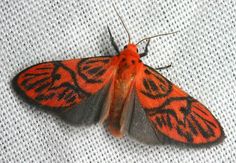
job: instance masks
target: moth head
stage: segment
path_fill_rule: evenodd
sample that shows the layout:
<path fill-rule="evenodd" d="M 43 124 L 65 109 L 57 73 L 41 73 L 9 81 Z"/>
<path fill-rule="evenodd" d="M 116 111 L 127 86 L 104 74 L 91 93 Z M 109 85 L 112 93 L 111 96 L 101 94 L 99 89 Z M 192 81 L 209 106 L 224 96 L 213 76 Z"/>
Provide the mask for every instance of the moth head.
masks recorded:
<path fill-rule="evenodd" d="M 134 56 L 135 57 L 140 58 L 139 54 L 138 53 L 138 47 L 135 45 L 137 44 L 129 43 L 128 44 L 124 46 L 124 50 L 120 53 L 122 54 L 130 56 Z"/>
<path fill-rule="evenodd" d="M 136 44 L 130 43 L 124 46 L 124 50 L 127 50 L 132 51 L 138 53 L 138 48 Z"/>

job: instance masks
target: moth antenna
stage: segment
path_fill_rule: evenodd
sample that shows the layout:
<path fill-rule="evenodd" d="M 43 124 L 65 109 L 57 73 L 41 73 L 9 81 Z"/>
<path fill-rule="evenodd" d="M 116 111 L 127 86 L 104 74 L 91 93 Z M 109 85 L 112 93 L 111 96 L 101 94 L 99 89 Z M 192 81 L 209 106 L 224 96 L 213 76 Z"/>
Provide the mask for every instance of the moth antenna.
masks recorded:
<path fill-rule="evenodd" d="M 157 37 L 161 36 L 174 34 L 180 31 L 174 31 L 176 32 L 172 32 L 161 34 L 156 35 L 144 38 L 137 42 L 136 45 L 137 45 L 143 41 L 146 40 Z"/>
<path fill-rule="evenodd" d="M 116 9 L 113 3 L 112 5 L 116 13 L 121 21 L 122 24 L 126 31 L 128 35 L 128 43 L 132 42 L 131 41 L 131 37 L 129 32 L 124 22 Z"/>

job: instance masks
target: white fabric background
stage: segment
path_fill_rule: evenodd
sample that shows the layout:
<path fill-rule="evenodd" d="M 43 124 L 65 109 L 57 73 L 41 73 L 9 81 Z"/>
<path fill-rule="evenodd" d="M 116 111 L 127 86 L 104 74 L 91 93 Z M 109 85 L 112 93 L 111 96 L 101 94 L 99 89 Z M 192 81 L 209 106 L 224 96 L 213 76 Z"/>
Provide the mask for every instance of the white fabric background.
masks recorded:
<path fill-rule="evenodd" d="M 192 148 L 169 145 L 150 146 L 141 144 L 126 137 L 120 140 L 114 138 L 102 127 L 98 125 L 90 127 L 75 127 L 63 122 L 59 118 L 41 111 L 23 102 L 15 93 L 10 84 L 11 79 L 20 71 L 32 65 L 45 61 L 114 54 L 115 52 L 110 43 L 106 26 L 109 25 L 117 43 L 122 48 L 127 41 L 127 36 L 117 16 L 112 8 L 112 2 L 105 0 L 98 1 L 86 0 L 81 1 L 75 0 L 54 0 L 14 0 L 10 1 L 0 0 L 0 7 L 0 145 L 0 162 L 163 162 L 215 162 L 236 162 L 236 103 L 235 99 L 236 69 L 236 0 L 216 0 L 212 1 L 202 0 L 167 0 L 151 0 L 147 1 L 141 0 L 130 1 L 126 0 L 121 0 L 113 2 L 127 25 L 132 36 L 132 40 L 136 42 L 145 36 L 179 30 L 179 34 L 153 39 L 151 42 L 149 55 L 142 60 L 153 67 L 164 66 L 172 63 L 172 68 L 160 71 L 164 75 L 207 106 L 222 124 L 227 137 L 223 143 L 207 148 Z"/>

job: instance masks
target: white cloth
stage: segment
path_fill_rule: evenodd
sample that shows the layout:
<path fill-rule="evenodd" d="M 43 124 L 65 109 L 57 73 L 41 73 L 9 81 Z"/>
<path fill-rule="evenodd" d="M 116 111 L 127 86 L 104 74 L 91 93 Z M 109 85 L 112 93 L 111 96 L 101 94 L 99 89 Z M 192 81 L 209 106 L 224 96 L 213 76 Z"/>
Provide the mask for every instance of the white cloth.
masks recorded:
<path fill-rule="evenodd" d="M 59 0 L 55 1 L 47 0 L 14 0 L 10 1 L 2 0 L 0 4 L 0 109 L 0 162 L 149 162 L 179 162 L 183 163 L 196 162 L 236 162 L 236 85 L 236 26 L 236 1 L 232 0 L 201 1 L 183 0 L 174 1 L 138 0 L 130 1 L 126 0 L 113 2 L 124 21 L 132 37 L 132 41 L 136 42 L 145 36 L 151 36 L 155 34 L 173 31 L 180 31 L 176 34 L 153 39 L 150 44 L 148 56 L 143 58 L 143 62 L 153 67 L 165 66 L 172 63 L 172 67 L 167 70 L 161 70 L 162 74 L 207 106 L 220 122 L 224 129 L 227 138 L 223 143 L 206 148 L 198 148 L 180 147 L 173 145 L 150 146 L 141 144 L 126 137 L 120 140 L 112 137 L 103 127 L 96 125 L 89 127 L 77 127 L 69 125 L 52 115 L 39 110 L 22 101 L 15 93 L 10 84 L 11 79 L 20 71 L 30 66 L 43 61 L 57 60 L 114 54 L 115 52 L 110 43 L 107 26 L 109 26 L 120 48 L 124 46 L 128 39 L 124 29 L 112 7 L 112 2 L 105 0 L 96 1 L 88 0 Z M 140 47 L 140 53 L 143 49 L 144 42 Z"/>

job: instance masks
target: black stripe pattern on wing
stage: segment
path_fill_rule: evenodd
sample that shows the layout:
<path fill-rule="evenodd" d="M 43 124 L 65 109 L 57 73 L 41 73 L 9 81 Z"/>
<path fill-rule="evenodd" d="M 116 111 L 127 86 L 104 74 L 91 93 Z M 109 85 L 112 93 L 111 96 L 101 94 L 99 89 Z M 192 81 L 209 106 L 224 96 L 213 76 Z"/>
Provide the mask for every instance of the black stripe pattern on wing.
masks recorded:
<path fill-rule="evenodd" d="M 79 101 L 75 100 L 81 99 L 90 95 L 89 93 L 85 91 L 78 85 L 76 77 L 77 73 L 59 61 L 54 61 L 56 62 L 44 63 L 34 66 L 37 68 L 32 67 L 24 71 L 23 74 L 25 71 L 22 82 L 19 84 L 28 92 L 34 92 L 33 95 L 35 95 L 34 100 L 39 104 L 46 105 L 47 101 L 53 100 L 53 103 L 55 103 L 56 107 L 69 107 L 73 105 Z M 32 71 L 28 72 L 26 71 L 30 69 L 35 69 Z M 64 76 L 63 75 L 67 74 L 66 78 L 66 81 Z"/>
<path fill-rule="evenodd" d="M 145 109 L 147 113 L 150 117 L 155 117 L 155 122 L 153 123 L 159 127 L 157 128 L 163 129 L 167 129 L 171 131 L 175 130 L 177 134 L 185 138 L 187 142 L 192 143 L 194 139 L 194 137 L 199 135 L 200 133 L 205 139 L 209 139 L 211 137 L 215 137 L 214 128 L 218 127 L 204 116 L 208 116 L 208 113 L 205 112 L 193 104 L 196 100 L 189 96 L 187 97 L 173 97 L 166 100 L 160 107 L 149 110 Z M 173 106 L 175 107 L 173 110 Z M 197 111 L 200 110 L 202 111 Z"/>
<path fill-rule="evenodd" d="M 101 83 L 104 81 L 100 78 L 103 76 L 107 69 L 106 70 L 106 65 L 108 65 L 110 61 L 110 57 L 98 57 L 94 58 L 86 58 L 81 60 L 78 64 L 77 69 L 78 67 L 77 73 L 88 83 Z"/>
<path fill-rule="evenodd" d="M 154 99 L 164 97 L 168 95 L 171 92 L 172 88 L 172 83 L 166 79 L 161 75 L 156 72 L 155 70 L 148 66 L 147 67 L 144 71 L 144 75 L 145 74 L 142 82 L 143 86 L 143 88 L 141 91 L 141 93 L 150 98 Z"/>

